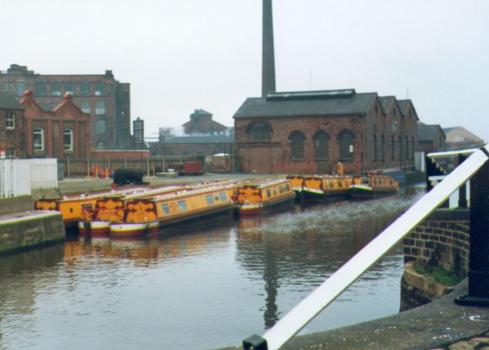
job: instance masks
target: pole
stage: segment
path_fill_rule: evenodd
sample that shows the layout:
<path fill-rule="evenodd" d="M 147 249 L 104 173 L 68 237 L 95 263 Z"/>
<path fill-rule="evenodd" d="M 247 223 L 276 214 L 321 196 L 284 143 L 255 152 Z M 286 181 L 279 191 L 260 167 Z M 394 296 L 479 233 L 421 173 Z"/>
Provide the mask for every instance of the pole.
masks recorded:
<path fill-rule="evenodd" d="M 456 303 L 462 305 L 489 307 L 489 206 L 489 162 L 486 162 L 480 170 L 475 174 L 471 180 L 470 193 L 470 250 L 469 254 L 468 291 L 468 295 L 462 296 L 455 299 Z"/>

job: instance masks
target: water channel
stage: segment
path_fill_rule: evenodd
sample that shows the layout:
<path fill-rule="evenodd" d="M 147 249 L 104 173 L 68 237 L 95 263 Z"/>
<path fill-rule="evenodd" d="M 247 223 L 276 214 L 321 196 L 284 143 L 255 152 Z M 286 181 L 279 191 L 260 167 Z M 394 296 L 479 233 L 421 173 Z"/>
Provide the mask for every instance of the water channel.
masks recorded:
<path fill-rule="evenodd" d="M 408 189 L 402 195 L 372 201 L 354 202 L 345 201 L 306 208 L 296 207 L 291 211 L 259 218 L 225 222 L 212 221 L 168 237 L 127 241 L 104 239 L 74 239 L 55 246 L 0 258 L 0 349 L 206 349 L 239 344 L 243 338 L 254 333 L 260 334 L 316 287 L 421 195 L 420 190 Z M 377 264 L 304 329 L 304 333 L 334 328 L 397 313 L 400 305 L 400 279 L 403 267 L 402 251 L 398 247 Z"/>

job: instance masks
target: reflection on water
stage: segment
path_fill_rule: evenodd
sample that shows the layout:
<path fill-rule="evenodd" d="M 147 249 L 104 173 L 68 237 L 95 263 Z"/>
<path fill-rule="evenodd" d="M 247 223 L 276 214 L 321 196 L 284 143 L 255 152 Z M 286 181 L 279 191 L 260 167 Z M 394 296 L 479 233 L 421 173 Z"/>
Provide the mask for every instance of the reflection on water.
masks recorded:
<path fill-rule="evenodd" d="M 0 259 L 0 349 L 36 348 L 41 349 L 73 348 L 166 349 L 202 349 L 239 343 L 242 338 L 271 326 L 284 314 L 361 248 L 411 202 L 416 195 L 409 194 L 401 197 L 365 202 L 341 202 L 303 209 L 297 206 L 293 211 L 267 217 L 247 218 L 230 225 L 212 221 L 191 230 L 173 232 L 171 236 L 157 239 L 115 240 L 101 238 L 76 240 L 52 247 Z M 399 306 L 399 280 L 402 270 L 402 258 L 400 250 L 394 250 L 351 287 L 307 328 L 306 332 L 332 328 L 395 313 Z"/>

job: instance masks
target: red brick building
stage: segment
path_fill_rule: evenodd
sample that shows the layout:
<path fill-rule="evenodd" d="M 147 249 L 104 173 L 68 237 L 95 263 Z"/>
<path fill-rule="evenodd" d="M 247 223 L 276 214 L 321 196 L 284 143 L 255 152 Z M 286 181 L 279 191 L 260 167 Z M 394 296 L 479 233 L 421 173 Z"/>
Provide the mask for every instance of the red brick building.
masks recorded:
<path fill-rule="evenodd" d="M 271 93 L 261 98 L 248 98 L 234 115 L 235 123 L 235 143 L 239 169 L 244 172 L 271 173 L 332 173 L 338 160 L 344 163 L 346 173 L 354 173 L 375 170 L 410 168 L 414 167 L 414 149 L 416 142 L 416 126 L 417 114 L 410 100 L 400 103 L 393 97 L 380 98 L 376 93 L 357 93 L 354 89 L 343 90 Z"/>
<path fill-rule="evenodd" d="M 0 92 L 15 98 L 20 98 L 26 89 L 33 91 L 39 106 L 48 111 L 52 110 L 62 101 L 64 94 L 70 94 L 75 102 L 83 112 L 91 115 L 91 145 L 100 149 L 126 149 L 131 147 L 130 126 L 130 83 L 122 83 L 115 79 L 111 70 L 107 70 L 104 74 L 38 74 L 24 66 L 12 64 L 5 73 L 0 71 Z"/>
<path fill-rule="evenodd" d="M 212 114 L 206 111 L 201 109 L 196 109 L 190 116 L 190 121 L 189 121 L 182 125 L 184 129 L 185 134 L 210 135 L 223 135 L 227 131 L 227 127 L 217 122 L 212 119 Z"/>
<path fill-rule="evenodd" d="M 8 96 L 0 95 L 0 158 L 7 157 L 21 157 L 25 156 L 25 146 L 24 123 L 24 108 L 14 99 Z"/>
<path fill-rule="evenodd" d="M 427 154 L 431 152 L 437 152 L 446 150 L 446 136 L 444 131 L 439 124 L 428 125 L 420 122 L 418 122 L 418 138 L 417 151 L 421 151 Z"/>
<path fill-rule="evenodd" d="M 59 159 L 63 159 L 67 157 L 75 158 L 82 157 L 87 157 L 90 153 L 90 115 L 82 112 L 78 106 L 74 103 L 71 95 L 66 94 L 60 103 L 51 111 L 46 111 L 35 101 L 33 93 L 27 89 L 20 100 L 20 104 L 24 107 L 25 113 L 25 126 L 26 152 L 28 156 L 41 157 L 54 157 Z"/>

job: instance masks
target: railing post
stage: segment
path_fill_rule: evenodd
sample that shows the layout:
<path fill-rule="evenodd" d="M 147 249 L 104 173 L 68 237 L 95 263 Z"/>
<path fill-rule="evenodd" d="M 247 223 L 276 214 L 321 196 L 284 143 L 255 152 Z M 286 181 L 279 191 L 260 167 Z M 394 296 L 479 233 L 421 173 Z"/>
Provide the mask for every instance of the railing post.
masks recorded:
<path fill-rule="evenodd" d="M 458 207 L 461 208 L 467 208 L 467 203 L 466 188 L 467 184 L 463 184 L 459 189 L 459 194 Z M 460 165 L 467 157 L 465 155 L 461 154 L 460 154 L 458 156 L 458 164 L 456 165 Z"/>
<path fill-rule="evenodd" d="M 482 306 L 489 307 L 489 161 L 487 161 L 471 179 L 470 194 L 470 244 L 468 282 L 468 295 L 463 296 L 456 298 L 455 303 L 462 305 Z"/>
<path fill-rule="evenodd" d="M 425 154 L 425 159 L 426 179 L 426 192 L 429 192 L 433 187 L 430 180 L 430 176 L 434 175 L 434 170 L 436 169 L 432 160 L 426 155 Z"/>

